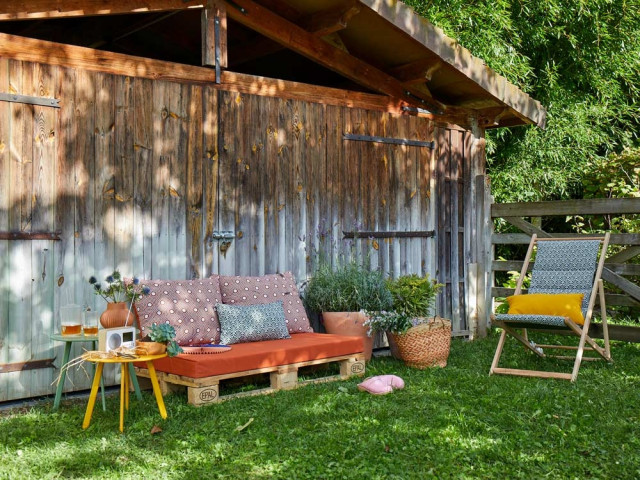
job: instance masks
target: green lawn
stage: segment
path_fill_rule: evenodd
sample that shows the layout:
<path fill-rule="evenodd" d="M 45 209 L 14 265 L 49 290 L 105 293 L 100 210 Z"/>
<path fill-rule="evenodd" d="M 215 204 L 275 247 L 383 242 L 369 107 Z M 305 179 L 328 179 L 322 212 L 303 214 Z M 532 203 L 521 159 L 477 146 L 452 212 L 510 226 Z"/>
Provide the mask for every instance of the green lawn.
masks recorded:
<path fill-rule="evenodd" d="M 89 430 L 80 429 L 86 400 L 65 401 L 58 412 L 51 413 L 52 401 L 37 407 L 0 413 L 0 478 L 142 478 L 146 479 L 237 478 L 327 478 L 399 479 L 448 478 L 640 479 L 640 344 L 613 343 L 614 365 L 584 363 L 576 385 L 568 382 L 487 375 L 497 338 L 494 334 L 488 339 L 470 343 L 454 340 L 447 368 L 422 371 L 409 369 L 391 358 L 376 358 L 368 365 L 368 374 L 396 373 L 405 379 L 406 389 L 379 398 L 356 390 L 357 380 L 314 385 L 272 395 L 238 399 L 197 409 L 187 405 L 185 394 L 166 397 L 169 419 L 162 422 L 150 392 L 145 392 L 142 403 L 133 398 L 123 434 L 118 431 L 118 396 L 109 397 L 106 413 L 97 405 Z M 540 361 L 509 343 L 503 358 L 522 367 L 540 366 Z M 151 435 L 153 425 L 161 426 L 163 432 Z M 252 419 L 242 431 L 235 430 Z M 568 372 L 571 364 L 562 363 Z"/>

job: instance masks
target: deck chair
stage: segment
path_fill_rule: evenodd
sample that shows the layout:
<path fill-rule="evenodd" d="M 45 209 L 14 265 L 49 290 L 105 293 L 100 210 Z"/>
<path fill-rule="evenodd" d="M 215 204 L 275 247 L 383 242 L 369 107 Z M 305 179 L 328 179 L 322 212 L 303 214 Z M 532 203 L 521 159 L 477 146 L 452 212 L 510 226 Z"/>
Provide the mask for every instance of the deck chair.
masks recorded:
<path fill-rule="evenodd" d="M 581 308 L 585 324 L 580 325 L 569 318 L 561 316 L 520 314 L 503 314 L 491 315 L 492 323 L 503 329 L 500 338 L 490 370 L 490 374 L 501 374 L 534 377 L 564 379 L 575 382 L 582 361 L 603 359 L 611 363 L 611 359 L 603 285 L 601 278 L 609 239 L 609 232 L 603 237 L 584 237 L 577 239 L 538 238 L 533 234 L 517 284 L 515 294 L 521 294 L 523 281 L 528 270 L 534 249 L 537 249 L 532 271 L 531 283 L 528 292 L 552 294 L 565 293 L 584 293 Z M 498 367 L 499 362 L 507 336 L 513 337 L 527 349 L 542 358 L 550 357 L 574 360 L 573 373 L 526 370 Z M 528 332 L 533 330 L 552 331 L 560 331 L 581 337 L 578 346 L 560 345 L 538 345 L 529 339 Z M 600 347 L 588 334 L 597 293 L 599 293 L 604 343 L 604 348 Z M 576 350 L 576 357 L 544 354 L 547 349 Z M 599 356 L 583 356 L 584 351 L 594 352 Z"/>

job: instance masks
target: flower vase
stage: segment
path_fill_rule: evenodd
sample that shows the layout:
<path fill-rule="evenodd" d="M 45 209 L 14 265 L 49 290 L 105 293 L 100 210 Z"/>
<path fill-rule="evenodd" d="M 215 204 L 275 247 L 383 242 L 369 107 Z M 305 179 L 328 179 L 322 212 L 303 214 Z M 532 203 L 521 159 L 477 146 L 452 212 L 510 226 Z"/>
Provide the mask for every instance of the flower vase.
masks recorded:
<path fill-rule="evenodd" d="M 133 312 L 130 311 L 126 302 L 114 302 L 112 303 L 107 303 L 107 309 L 100 315 L 100 322 L 103 328 L 113 328 L 127 326 L 134 326 Z"/>

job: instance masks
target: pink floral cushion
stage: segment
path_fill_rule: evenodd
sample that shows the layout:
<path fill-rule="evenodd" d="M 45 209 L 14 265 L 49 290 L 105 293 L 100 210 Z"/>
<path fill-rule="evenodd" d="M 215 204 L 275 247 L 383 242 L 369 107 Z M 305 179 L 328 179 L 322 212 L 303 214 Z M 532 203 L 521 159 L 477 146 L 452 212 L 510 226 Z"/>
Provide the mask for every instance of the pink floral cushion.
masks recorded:
<path fill-rule="evenodd" d="M 240 305 L 250 305 L 271 303 L 278 300 L 282 300 L 288 330 L 290 334 L 309 332 L 313 332 L 296 286 L 295 281 L 291 272 L 287 272 L 283 274 L 273 274 L 256 277 L 228 276 L 220 276 L 220 288 L 222 296 L 222 303 Z"/>
<path fill-rule="evenodd" d="M 141 284 L 150 287 L 150 293 L 135 303 L 140 323 L 142 338 L 148 334 L 153 323 L 168 323 L 175 327 L 177 342 L 181 345 L 199 345 L 209 343 L 218 344 L 220 339 L 220 326 L 215 306 L 222 301 L 218 279 L 217 275 L 209 278 L 190 280 L 141 280 Z"/>

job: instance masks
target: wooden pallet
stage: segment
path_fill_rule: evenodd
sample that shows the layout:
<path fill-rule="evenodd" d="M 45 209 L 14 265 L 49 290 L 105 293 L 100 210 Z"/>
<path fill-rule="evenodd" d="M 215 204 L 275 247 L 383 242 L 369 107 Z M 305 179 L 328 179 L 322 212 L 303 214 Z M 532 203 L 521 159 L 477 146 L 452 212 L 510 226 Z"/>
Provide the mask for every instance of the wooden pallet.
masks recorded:
<path fill-rule="evenodd" d="M 193 378 L 157 371 L 157 377 L 163 395 L 187 387 L 188 403 L 198 406 L 214 403 L 233 398 L 266 394 L 281 390 L 293 389 L 305 384 L 326 382 L 344 379 L 354 376 L 362 376 L 365 372 L 365 361 L 363 353 L 354 354 L 302 362 L 281 366 L 268 367 L 201 378 Z M 270 387 L 220 396 L 220 381 L 230 379 L 256 375 L 270 372 Z M 333 363 L 340 363 L 340 374 L 301 381 L 298 378 L 298 370 L 304 367 Z M 135 369 L 138 376 L 149 378 L 148 369 L 136 367 Z"/>

